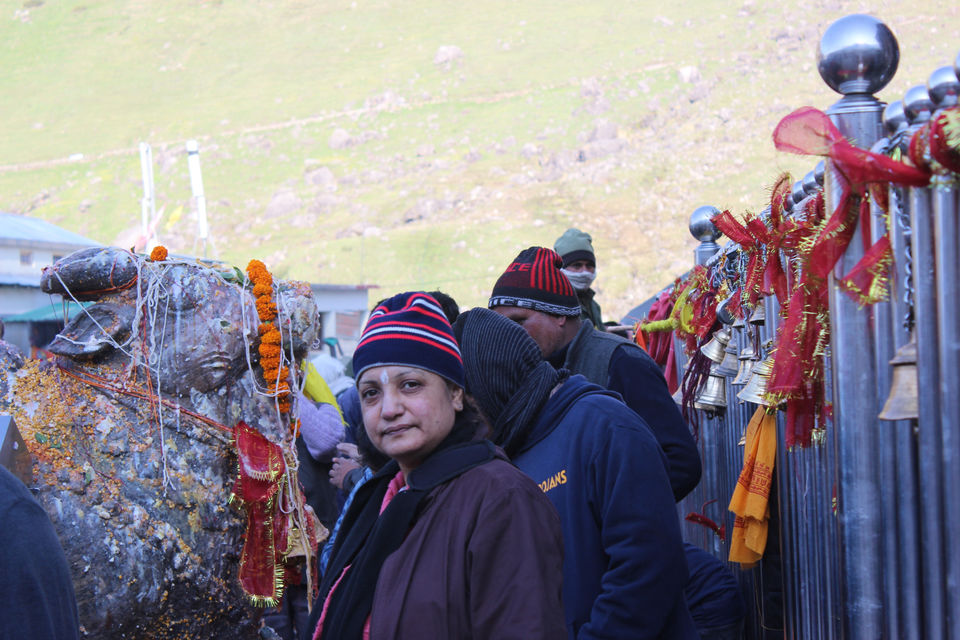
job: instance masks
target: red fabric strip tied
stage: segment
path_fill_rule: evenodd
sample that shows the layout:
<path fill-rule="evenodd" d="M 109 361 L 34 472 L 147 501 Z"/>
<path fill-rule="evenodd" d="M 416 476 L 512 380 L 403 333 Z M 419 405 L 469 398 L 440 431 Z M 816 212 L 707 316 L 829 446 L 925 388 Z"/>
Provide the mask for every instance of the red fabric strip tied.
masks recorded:
<path fill-rule="evenodd" d="M 238 474 L 234 489 L 232 500 L 238 501 L 246 511 L 247 519 L 238 577 L 241 587 L 256 606 L 275 606 L 282 596 L 284 569 L 277 556 L 277 543 L 287 518 L 277 517 L 277 507 L 282 482 L 285 477 L 283 455 L 280 447 L 243 422 L 238 422 L 234 431 L 238 460 Z"/>

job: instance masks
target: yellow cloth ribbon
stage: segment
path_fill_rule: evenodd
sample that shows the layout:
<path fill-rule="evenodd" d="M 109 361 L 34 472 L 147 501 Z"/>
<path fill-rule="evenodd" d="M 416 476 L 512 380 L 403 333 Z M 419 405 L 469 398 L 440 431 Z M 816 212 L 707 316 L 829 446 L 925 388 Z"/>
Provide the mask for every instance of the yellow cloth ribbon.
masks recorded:
<path fill-rule="evenodd" d="M 751 418 L 745 436 L 744 465 L 729 505 L 729 510 L 736 515 L 731 541 L 729 561 L 741 563 L 744 569 L 751 567 L 762 558 L 767 540 L 769 513 L 769 497 L 775 461 L 777 441 L 776 428 L 776 416 L 766 413 L 766 407 L 759 407 Z"/>
<path fill-rule="evenodd" d="M 329 404 L 335 407 L 340 415 L 341 421 L 343 421 L 343 415 L 335 397 L 324 379 L 311 362 L 304 360 L 305 379 L 303 391 L 307 397 L 315 402 Z"/>
<path fill-rule="evenodd" d="M 668 332 L 680 328 L 683 333 L 691 334 L 696 330 L 692 323 L 694 315 L 694 309 L 693 304 L 689 299 L 692 292 L 692 287 L 689 287 L 681 293 L 676 302 L 670 317 L 662 320 L 648 322 L 640 325 L 641 330 L 648 333 L 663 332 Z"/>

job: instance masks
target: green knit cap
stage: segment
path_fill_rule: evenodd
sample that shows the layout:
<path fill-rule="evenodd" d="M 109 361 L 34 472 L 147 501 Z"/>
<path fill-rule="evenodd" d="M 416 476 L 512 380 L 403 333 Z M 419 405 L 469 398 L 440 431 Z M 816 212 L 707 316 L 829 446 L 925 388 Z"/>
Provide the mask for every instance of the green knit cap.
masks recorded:
<path fill-rule="evenodd" d="M 554 245 L 554 249 L 562 258 L 564 268 L 574 262 L 581 260 L 585 260 L 595 266 L 596 262 L 590 235 L 575 228 L 570 228 L 561 235 L 556 241 Z"/>

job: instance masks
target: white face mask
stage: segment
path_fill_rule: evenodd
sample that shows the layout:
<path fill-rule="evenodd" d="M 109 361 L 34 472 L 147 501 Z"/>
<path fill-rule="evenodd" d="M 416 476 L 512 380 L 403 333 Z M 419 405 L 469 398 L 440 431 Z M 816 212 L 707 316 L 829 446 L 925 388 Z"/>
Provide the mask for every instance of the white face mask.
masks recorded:
<path fill-rule="evenodd" d="M 596 271 L 591 272 L 586 270 L 575 272 L 565 269 L 561 269 L 571 283 L 575 290 L 582 291 L 587 290 L 595 279 L 596 275 Z"/>

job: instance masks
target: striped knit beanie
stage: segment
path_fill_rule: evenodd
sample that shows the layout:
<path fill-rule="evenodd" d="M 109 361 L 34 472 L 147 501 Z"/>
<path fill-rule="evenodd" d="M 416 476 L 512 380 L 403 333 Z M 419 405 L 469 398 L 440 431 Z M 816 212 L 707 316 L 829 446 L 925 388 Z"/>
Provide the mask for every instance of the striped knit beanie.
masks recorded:
<path fill-rule="evenodd" d="M 580 302 L 572 286 L 566 276 L 561 272 L 562 261 L 558 254 L 549 249 L 541 247 L 530 247 L 519 254 L 497 281 L 488 303 L 488 309 L 500 306 L 510 306 L 524 308 L 559 316 L 579 316 L 581 312 Z"/>
<path fill-rule="evenodd" d="M 357 382 L 366 369 L 376 366 L 391 365 L 409 365 L 430 371 L 452 382 L 462 388 L 465 386 L 463 364 L 458 344 L 454 338 L 451 327 L 440 304 L 430 295 L 420 292 L 405 292 L 384 301 L 374 309 L 369 318 L 353 356 L 353 368 Z"/>

